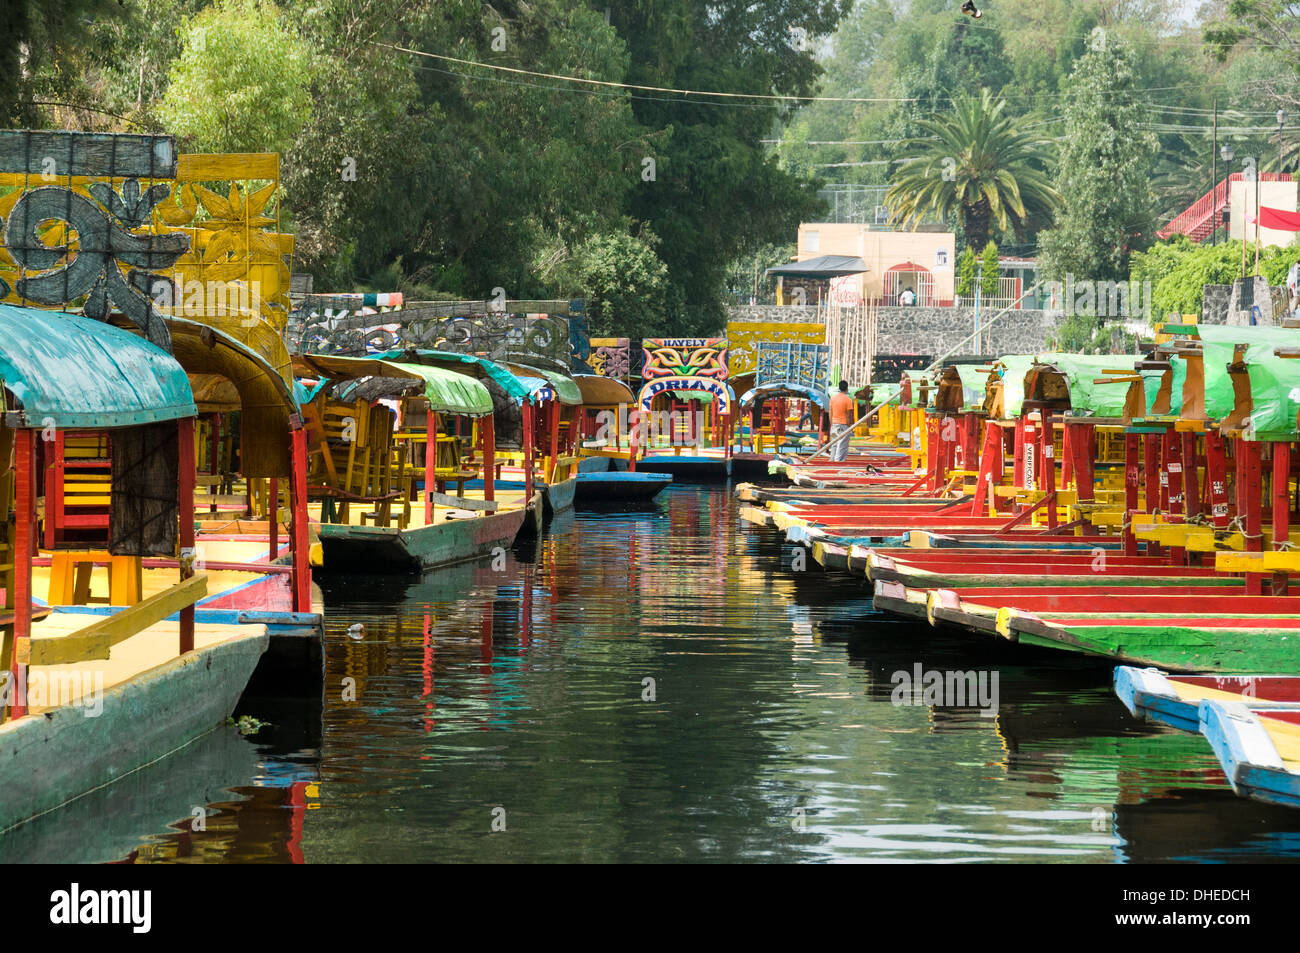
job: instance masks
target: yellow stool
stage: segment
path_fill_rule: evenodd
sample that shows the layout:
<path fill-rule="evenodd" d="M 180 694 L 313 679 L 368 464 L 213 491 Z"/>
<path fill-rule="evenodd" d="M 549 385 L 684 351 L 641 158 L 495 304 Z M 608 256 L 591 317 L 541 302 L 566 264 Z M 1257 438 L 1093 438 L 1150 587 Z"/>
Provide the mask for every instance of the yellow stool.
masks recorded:
<path fill-rule="evenodd" d="M 130 606 L 142 601 L 142 561 L 140 557 L 128 556 L 113 556 L 105 551 L 57 551 L 52 554 L 48 599 L 49 605 L 83 605 L 95 602 L 119 606 Z M 93 599 L 90 594 L 91 575 L 96 563 L 107 563 L 109 568 L 109 600 Z"/>

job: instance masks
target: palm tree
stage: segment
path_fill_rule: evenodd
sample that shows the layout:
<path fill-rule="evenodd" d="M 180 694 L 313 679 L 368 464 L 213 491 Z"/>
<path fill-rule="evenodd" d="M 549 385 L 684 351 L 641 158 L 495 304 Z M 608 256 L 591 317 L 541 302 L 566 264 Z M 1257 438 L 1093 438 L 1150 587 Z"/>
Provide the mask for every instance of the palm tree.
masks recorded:
<path fill-rule="evenodd" d="M 902 146 L 911 155 L 895 174 L 885 199 L 894 221 L 912 229 L 932 210 L 942 219 L 956 209 L 967 246 L 983 249 L 993 226 L 1021 237 L 1031 227 L 1046 226 L 1062 201 L 1043 170 L 1046 143 L 1020 132 L 1004 114 L 1005 102 L 983 89 L 978 97 L 964 96 L 954 100 L 953 112 L 917 123 L 925 137 L 905 141 Z"/>

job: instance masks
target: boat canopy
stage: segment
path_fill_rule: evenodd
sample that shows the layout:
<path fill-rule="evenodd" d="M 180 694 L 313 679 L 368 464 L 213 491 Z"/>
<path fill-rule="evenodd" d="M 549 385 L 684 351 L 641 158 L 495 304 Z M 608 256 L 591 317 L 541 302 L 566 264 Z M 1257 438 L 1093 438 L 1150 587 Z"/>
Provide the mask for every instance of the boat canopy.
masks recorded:
<path fill-rule="evenodd" d="M 755 402 L 777 397 L 790 397 L 813 400 L 822 410 L 829 410 L 829 397 L 824 391 L 801 384 L 792 382 L 774 381 L 750 389 L 741 396 L 740 405 L 742 410 Z"/>
<path fill-rule="evenodd" d="M 187 373 L 172 355 L 133 333 L 84 316 L 0 304 L 0 383 L 12 394 L 16 406 L 6 419 L 16 428 L 123 428 L 197 416 L 197 411 Z"/>
<path fill-rule="evenodd" d="M 181 318 L 167 320 L 176 359 L 189 375 L 196 405 L 203 412 L 239 411 L 241 424 L 240 455 L 241 472 L 246 476 L 259 478 L 286 477 L 291 474 L 290 419 L 301 409 L 295 392 L 276 369 L 260 354 L 233 337 L 207 325 Z"/>
<path fill-rule="evenodd" d="M 429 349 L 398 349 L 372 355 L 377 359 L 442 368 L 480 379 L 490 380 L 501 388 L 507 396 L 517 404 L 531 399 L 529 390 L 505 366 L 479 356 Z"/>
<path fill-rule="evenodd" d="M 1289 402 L 1290 383 L 1278 394 L 1267 393 L 1268 382 L 1273 381 L 1272 386 L 1279 387 L 1295 373 L 1288 368 L 1294 361 L 1276 358 L 1272 352 L 1275 347 L 1300 346 L 1300 330 L 1266 326 L 1197 325 L 1197 333 L 1202 343 L 1202 367 L 1205 397 L 1205 414 L 1212 419 L 1227 419 L 1240 414 L 1243 395 L 1235 390 L 1229 365 L 1244 362 L 1249 378 L 1249 392 L 1256 409 L 1249 412 L 1257 435 L 1294 433 L 1296 422 L 1296 404 L 1290 403 L 1290 421 L 1286 424 L 1284 405 Z"/>
<path fill-rule="evenodd" d="M 1068 400 L 1071 413 L 1075 416 L 1089 416 L 1105 418 L 1119 418 L 1123 416 L 1128 389 L 1109 383 L 1095 384 L 1093 381 L 1105 378 L 1103 370 L 1122 368 L 1136 359 L 1132 356 L 1110 355 L 1061 354 L 1042 354 L 1026 372 L 1024 382 L 1033 400 L 1048 402 Z M 1159 387 L 1159 377 L 1154 377 L 1155 386 Z M 1024 390 L 1022 386 L 1021 404 L 1023 409 Z"/>
<path fill-rule="evenodd" d="M 402 378 L 423 383 L 422 396 L 426 398 L 434 412 L 454 414 L 474 417 L 493 414 L 493 402 L 488 390 L 482 383 L 470 376 L 435 366 L 369 358 L 357 358 L 316 355 L 301 355 L 296 358 L 302 368 L 306 368 L 332 379 L 354 380 L 362 378 Z"/>
<path fill-rule="evenodd" d="M 505 366 L 527 385 L 530 399 L 534 399 L 537 394 L 549 387 L 561 404 L 575 406 L 583 404 L 583 397 L 578 385 L 572 378 L 557 371 L 520 364 L 510 363 Z"/>
<path fill-rule="evenodd" d="M 632 405 L 635 401 L 635 396 L 629 387 L 617 379 L 591 374 L 575 374 L 572 378 L 577 385 L 581 394 L 582 402 L 587 408 L 615 406 L 621 404 Z"/>

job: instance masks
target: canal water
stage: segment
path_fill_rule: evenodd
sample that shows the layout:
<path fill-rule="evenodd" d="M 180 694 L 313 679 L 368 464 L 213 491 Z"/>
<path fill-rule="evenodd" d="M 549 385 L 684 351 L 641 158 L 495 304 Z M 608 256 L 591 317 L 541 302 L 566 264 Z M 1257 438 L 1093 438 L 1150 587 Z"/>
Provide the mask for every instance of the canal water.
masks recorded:
<path fill-rule="evenodd" d="M 1034 862 L 1258 861 L 1300 858 L 1300 814 L 1235 798 L 1201 738 L 1148 727 L 1129 717 L 1110 691 L 1110 667 L 984 641 L 874 614 L 864 579 L 825 574 L 772 533 L 740 523 L 730 487 L 677 485 L 646 510 L 567 514 L 534 546 L 419 578 L 326 578 L 327 658 L 323 699 L 244 699 L 239 712 L 267 723 L 251 735 L 228 726 L 137 774 L 0 838 L 0 860 L 171 862 L 741 861 Z M 975 672 L 997 710 L 927 704 L 899 688 L 906 676 L 934 672 Z"/>

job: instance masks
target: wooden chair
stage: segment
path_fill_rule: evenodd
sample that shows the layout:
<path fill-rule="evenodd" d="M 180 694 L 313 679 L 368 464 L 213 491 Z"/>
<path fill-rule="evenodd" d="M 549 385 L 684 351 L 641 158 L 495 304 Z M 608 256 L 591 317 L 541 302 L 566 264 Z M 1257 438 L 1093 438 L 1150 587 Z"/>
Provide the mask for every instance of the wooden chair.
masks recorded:
<path fill-rule="evenodd" d="M 111 497 L 111 442 L 108 434 L 101 432 L 71 432 L 57 431 L 50 447 L 51 455 L 46 467 L 45 486 L 45 547 L 52 549 L 77 543 L 84 545 L 87 536 L 97 539 L 101 534 L 87 532 L 102 530 L 103 539 L 107 538 Z"/>

